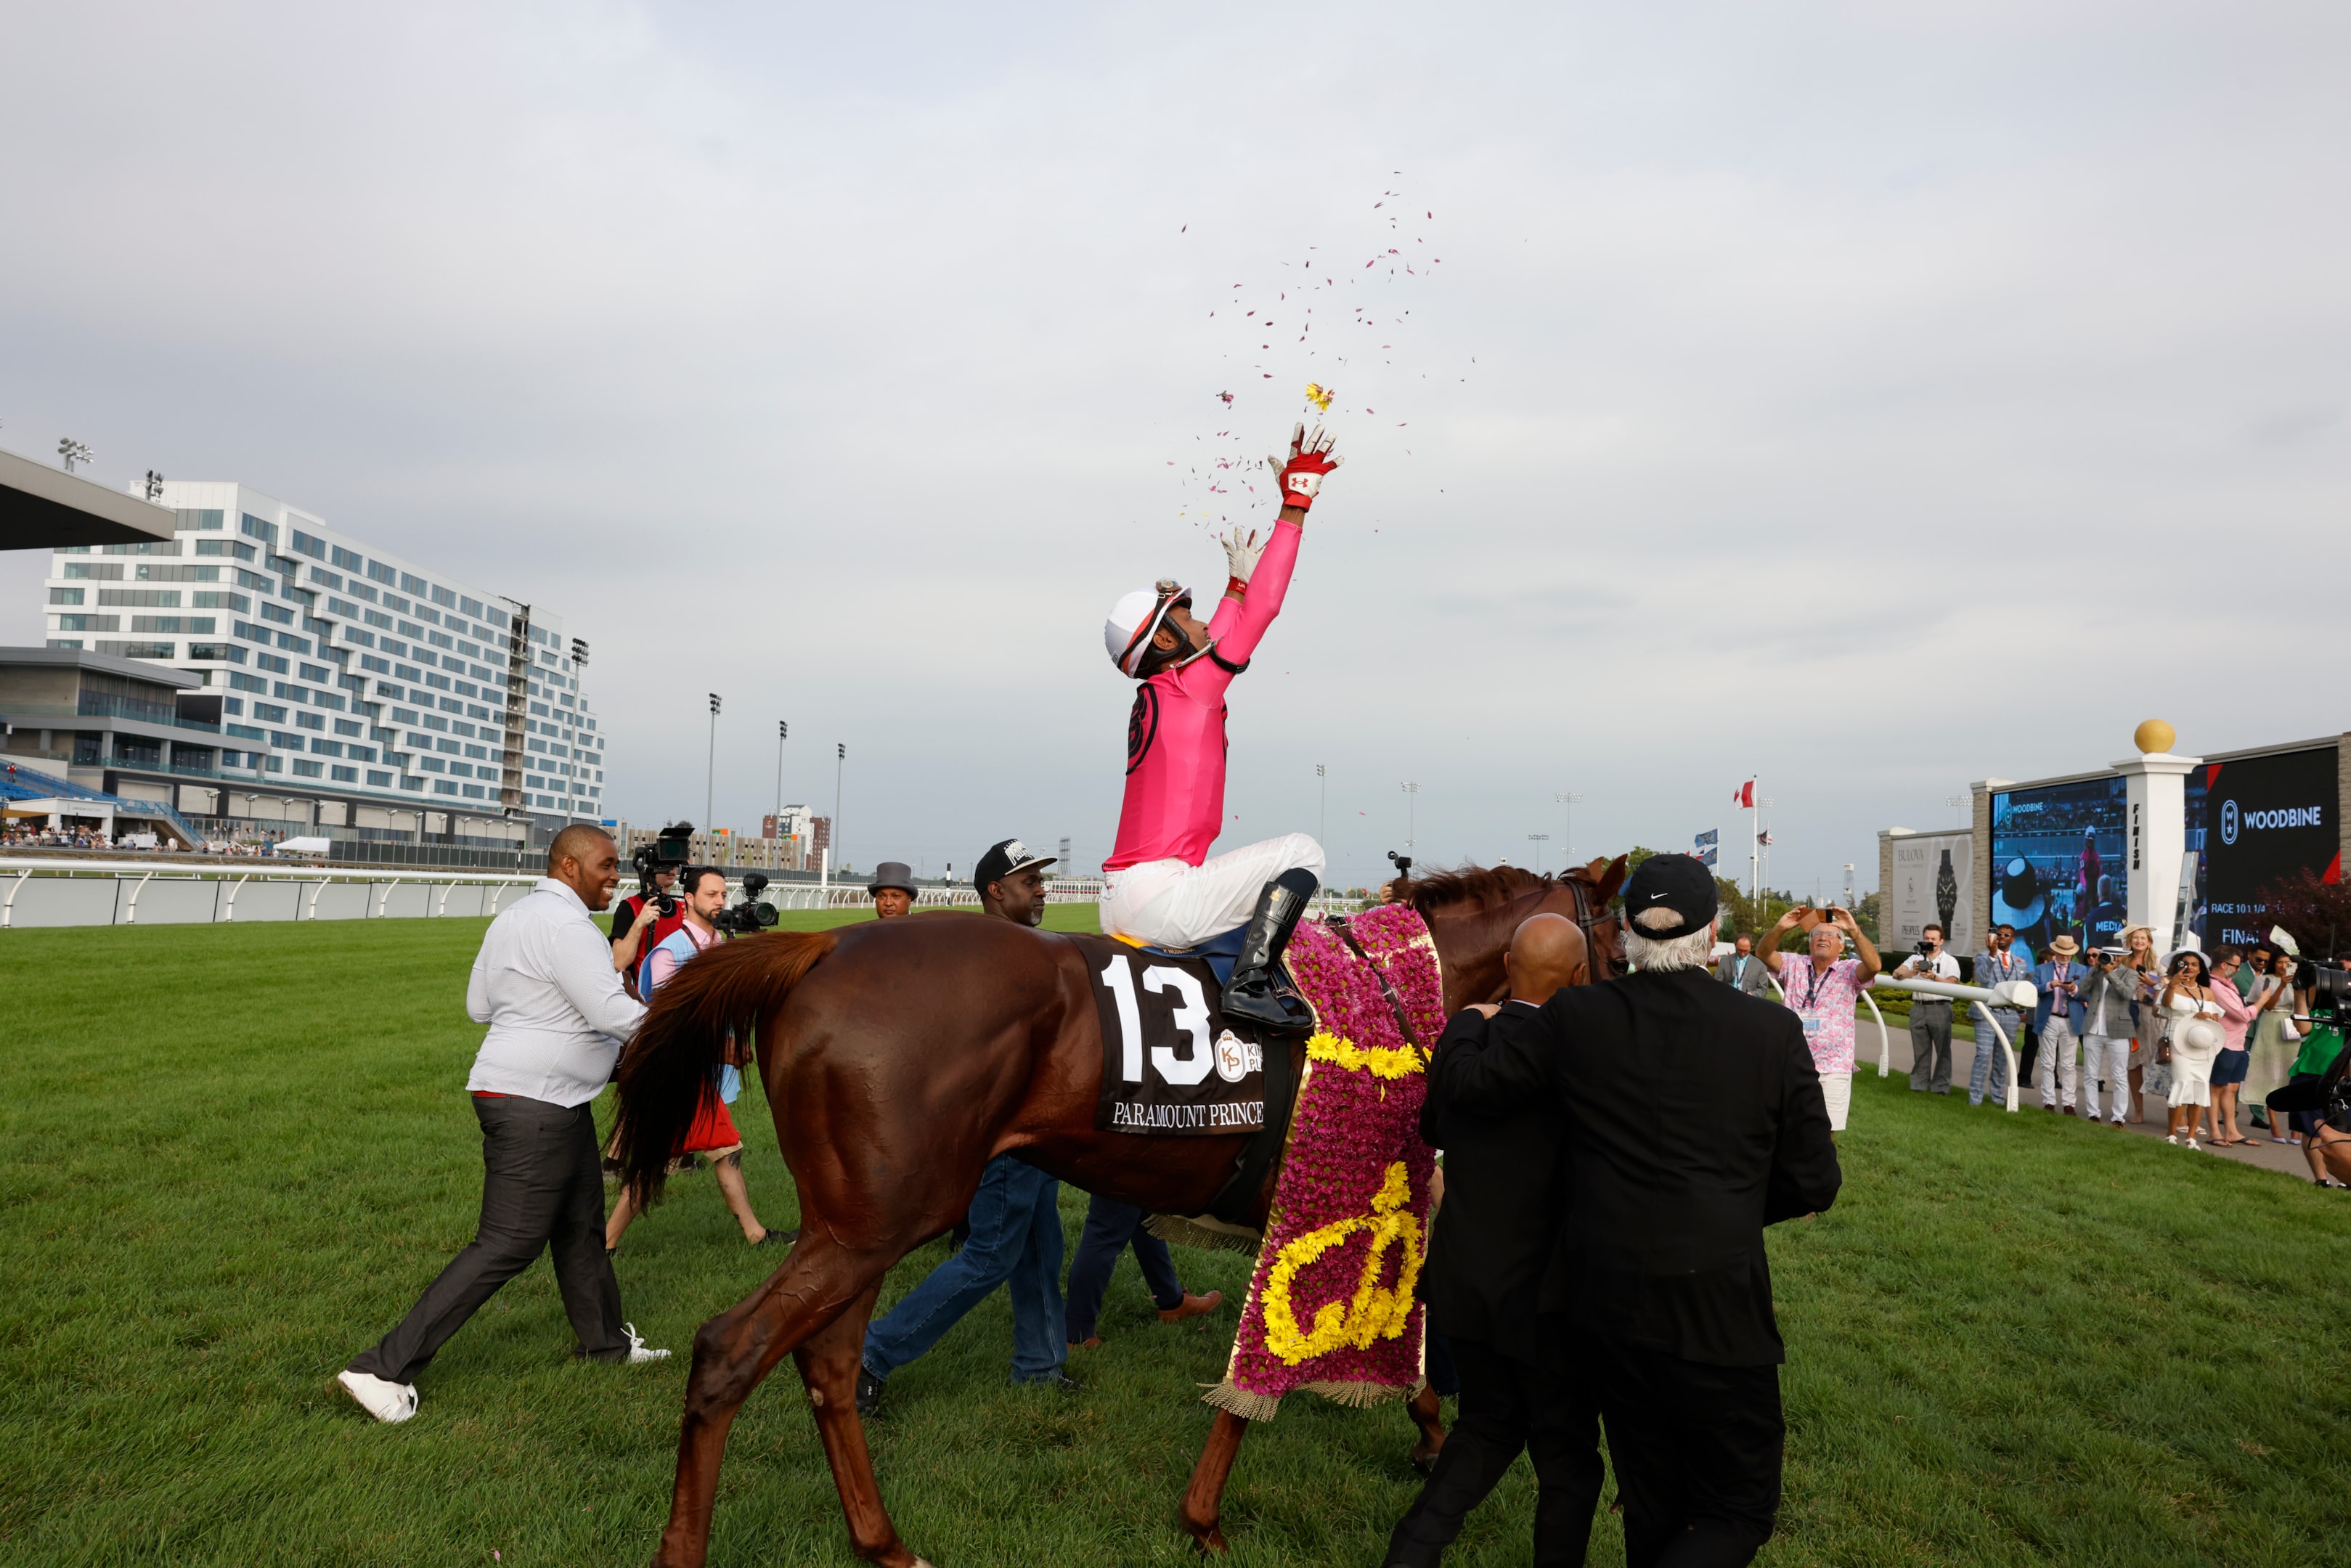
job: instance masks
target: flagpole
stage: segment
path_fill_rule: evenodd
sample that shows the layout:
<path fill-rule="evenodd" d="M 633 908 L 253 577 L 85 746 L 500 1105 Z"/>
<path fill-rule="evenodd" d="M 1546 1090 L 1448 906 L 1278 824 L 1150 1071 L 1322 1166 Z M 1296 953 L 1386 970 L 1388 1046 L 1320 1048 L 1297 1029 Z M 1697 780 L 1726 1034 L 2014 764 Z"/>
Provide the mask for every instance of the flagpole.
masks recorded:
<path fill-rule="evenodd" d="M 1760 895 L 1760 865 L 1761 860 L 1759 779 L 1750 780 L 1748 787 L 1750 815 L 1750 902 L 1754 910 L 1753 917 L 1759 927 L 1762 925 L 1764 913 Z"/>

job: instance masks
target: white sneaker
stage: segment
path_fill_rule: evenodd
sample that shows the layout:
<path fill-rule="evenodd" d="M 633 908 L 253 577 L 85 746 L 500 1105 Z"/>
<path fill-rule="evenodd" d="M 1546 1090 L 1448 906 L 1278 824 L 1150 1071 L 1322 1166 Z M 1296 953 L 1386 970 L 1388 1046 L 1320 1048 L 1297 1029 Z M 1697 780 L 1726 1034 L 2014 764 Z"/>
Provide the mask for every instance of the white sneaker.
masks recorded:
<path fill-rule="evenodd" d="M 413 1385 L 397 1384 L 372 1375 L 359 1373 L 346 1369 L 338 1375 L 337 1381 L 360 1406 L 381 1421 L 393 1425 L 412 1418 L 418 1409 L 418 1393 Z"/>
<path fill-rule="evenodd" d="M 667 1348 L 648 1348 L 632 1322 L 624 1324 L 624 1330 L 629 1337 L 631 1348 L 624 1361 L 628 1364 L 641 1364 L 668 1358 L 672 1353 Z"/>

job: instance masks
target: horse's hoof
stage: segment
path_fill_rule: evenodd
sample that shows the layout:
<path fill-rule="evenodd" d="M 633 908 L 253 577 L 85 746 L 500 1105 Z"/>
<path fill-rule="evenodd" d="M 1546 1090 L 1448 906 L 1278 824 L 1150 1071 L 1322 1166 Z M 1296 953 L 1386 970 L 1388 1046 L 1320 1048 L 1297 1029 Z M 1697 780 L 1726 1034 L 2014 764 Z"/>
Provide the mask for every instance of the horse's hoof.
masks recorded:
<path fill-rule="evenodd" d="M 1432 1475 L 1437 1465 L 1437 1450 L 1416 1447 L 1410 1454 L 1409 1463 L 1416 1471 L 1425 1477 Z"/>

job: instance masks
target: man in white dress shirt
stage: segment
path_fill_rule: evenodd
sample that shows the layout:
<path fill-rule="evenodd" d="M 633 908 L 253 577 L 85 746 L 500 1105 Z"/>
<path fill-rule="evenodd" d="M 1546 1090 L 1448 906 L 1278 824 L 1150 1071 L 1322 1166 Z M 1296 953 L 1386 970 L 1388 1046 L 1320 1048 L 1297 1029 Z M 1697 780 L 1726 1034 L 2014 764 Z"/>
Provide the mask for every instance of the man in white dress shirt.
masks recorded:
<path fill-rule="evenodd" d="M 337 1380 L 363 1408 L 385 1422 L 404 1421 L 417 1411 L 416 1376 L 442 1346 L 506 1281 L 525 1270 L 551 1245 L 559 1290 L 582 1355 L 601 1361 L 641 1363 L 666 1358 L 669 1351 L 648 1349 L 623 1317 L 617 1284 L 604 1246 L 603 1191 L 591 1105 L 646 1009 L 625 994 L 608 940 L 590 916 L 609 904 L 620 877 L 614 841 L 597 828 L 577 823 L 559 833 L 549 850 L 546 875 L 526 897 L 494 919 L 473 967 L 467 991 L 467 1016 L 489 1027 L 466 1084 L 484 1137 L 485 1180 L 478 1234 L 435 1279 L 408 1314 L 382 1341 L 353 1360 Z"/>

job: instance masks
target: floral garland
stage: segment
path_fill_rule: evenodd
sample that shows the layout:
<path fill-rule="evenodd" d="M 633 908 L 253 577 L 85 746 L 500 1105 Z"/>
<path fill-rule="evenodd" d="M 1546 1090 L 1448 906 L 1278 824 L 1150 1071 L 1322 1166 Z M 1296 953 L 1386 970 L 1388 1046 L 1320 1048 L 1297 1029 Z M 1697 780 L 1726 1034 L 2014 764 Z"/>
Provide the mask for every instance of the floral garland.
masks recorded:
<path fill-rule="evenodd" d="M 1318 1015 L 1269 1223 L 1226 1376 L 1206 1398 L 1250 1419 L 1270 1419 L 1284 1395 L 1302 1389 L 1358 1406 L 1408 1394 L 1422 1383 L 1422 1313 L 1414 1293 L 1424 1255 L 1433 1155 L 1417 1134 L 1427 1051 L 1444 1027 L 1441 981 L 1425 922 L 1409 906 L 1387 906 L 1349 922 L 1363 958 L 1328 925 L 1302 923 L 1287 950 L 1291 972 Z M 1397 1027 L 1400 1005 L 1411 1034 Z"/>

